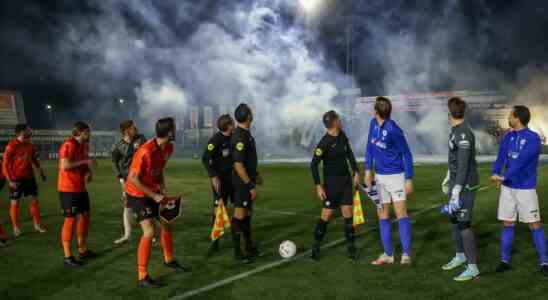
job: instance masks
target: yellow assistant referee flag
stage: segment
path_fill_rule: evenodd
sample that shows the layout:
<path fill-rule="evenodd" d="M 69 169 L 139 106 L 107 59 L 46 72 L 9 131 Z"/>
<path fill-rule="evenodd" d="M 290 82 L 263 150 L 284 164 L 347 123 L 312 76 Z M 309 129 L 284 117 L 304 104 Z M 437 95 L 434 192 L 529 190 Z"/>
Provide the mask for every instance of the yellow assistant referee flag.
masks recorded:
<path fill-rule="evenodd" d="M 361 198 L 359 191 L 356 191 L 353 200 L 353 226 L 356 227 L 360 225 L 365 223 L 364 216 L 364 212 L 362 207 Z"/>
<path fill-rule="evenodd" d="M 223 201 L 220 201 L 216 209 L 215 214 L 215 220 L 210 237 L 212 241 L 214 241 L 218 239 L 225 234 L 225 230 L 226 232 L 230 227 L 230 219 L 228 215 L 227 210 L 225 206 Z"/>

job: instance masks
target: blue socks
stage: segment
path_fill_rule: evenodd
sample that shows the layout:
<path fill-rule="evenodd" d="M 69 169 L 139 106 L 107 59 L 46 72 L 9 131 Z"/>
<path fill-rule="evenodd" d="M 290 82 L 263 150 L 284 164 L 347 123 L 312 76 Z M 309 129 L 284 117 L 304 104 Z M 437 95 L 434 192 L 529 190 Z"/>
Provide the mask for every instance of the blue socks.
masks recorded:
<path fill-rule="evenodd" d="M 399 219 L 399 229 L 400 239 L 402 246 L 403 255 L 410 255 L 411 237 L 411 223 L 409 217 L 407 217 Z"/>
<path fill-rule="evenodd" d="M 543 228 L 541 226 L 540 228 L 532 230 L 531 231 L 532 236 L 536 250 L 539 256 L 540 264 L 548 264 L 548 258 L 547 247 Z"/>
<path fill-rule="evenodd" d="M 380 219 L 379 222 L 381 239 L 383 246 L 385 254 L 389 256 L 393 256 L 392 237 L 392 228 L 390 219 Z"/>
<path fill-rule="evenodd" d="M 514 226 L 503 226 L 500 239 L 500 253 L 501 261 L 506 263 L 510 263 L 511 259 L 512 243 L 513 245 L 514 235 Z"/>

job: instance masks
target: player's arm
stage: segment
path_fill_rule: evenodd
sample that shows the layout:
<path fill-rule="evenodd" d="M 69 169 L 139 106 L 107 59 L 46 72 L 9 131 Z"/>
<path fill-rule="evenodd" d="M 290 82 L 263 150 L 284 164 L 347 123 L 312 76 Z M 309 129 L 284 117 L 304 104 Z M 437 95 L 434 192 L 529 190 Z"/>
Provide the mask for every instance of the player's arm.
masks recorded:
<path fill-rule="evenodd" d="M 346 146 L 346 152 L 347 160 L 349 161 L 353 174 L 354 184 L 356 188 L 358 188 L 360 183 L 359 180 L 360 180 L 359 175 L 359 170 L 357 162 L 350 143 L 348 138 L 345 134 Z"/>
<path fill-rule="evenodd" d="M 123 172 L 120 167 L 120 161 L 122 160 L 123 156 L 119 149 L 118 144 L 114 144 L 112 148 L 111 155 L 113 165 L 113 169 L 117 177 L 117 178 L 122 179 L 123 177 Z"/>
<path fill-rule="evenodd" d="M 471 134 L 464 132 L 466 133 L 462 133 L 456 134 L 457 158 L 457 166 L 455 182 L 452 193 L 453 196 L 457 196 L 461 192 L 464 185 L 469 172 L 470 158 L 472 154 L 472 144 L 473 142 Z"/>
<path fill-rule="evenodd" d="M 319 169 L 319 165 L 323 159 L 327 148 L 324 144 L 322 139 L 315 149 L 314 154 L 310 166 L 311 172 L 318 196 L 322 200 L 326 200 L 326 195 L 321 182 L 320 174 Z"/>
<path fill-rule="evenodd" d="M 518 156 L 506 171 L 502 177 L 502 180 L 509 178 L 515 177 L 519 172 L 523 170 L 525 165 L 532 159 L 540 155 L 541 142 L 539 137 L 535 137 L 537 138 L 527 140 L 527 142 L 520 151 Z"/>
<path fill-rule="evenodd" d="M 129 174 L 129 180 L 141 191 L 148 197 L 159 203 L 163 201 L 165 197 L 161 194 L 153 191 L 141 182 L 140 177 L 144 169 L 144 165 L 149 164 L 149 159 L 145 154 L 140 154 L 136 157 L 135 157 L 132 163 Z"/>
<path fill-rule="evenodd" d="M 2 171 L 4 176 L 8 182 L 10 186 L 13 186 L 13 181 L 14 177 L 11 172 L 11 164 L 13 160 L 14 152 L 14 150 L 12 146 L 8 145 L 5 150 L 4 152 L 2 164 Z"/>
<path fill-rule="evenodd" d="M 220 143 L 213 136 L 208 142 L 206 148 L 203 153 L 202 158 L 202 163 L 207 172 L 209 177 L 212 178 L 217 176 L 215 169 L 213 167 L 214 154 L 216 153 L 218 147 L 220 147 Z"/>
<path fill-rule="evenodd" d="M 42 169 L 40 161 L 39 162 L 38 154 L 35 148 L 33 146 L 32 151 L 32 156 L 31 154 L 32 160 L 32 165 L 33 165 L 35 169 L 37 169 L 39 173 L 42 180 L 43 181 L 45 182 L 47 178 L 46 177 L 44 170 Z"/>
<path fill-rule="evenodd" d="M 507 141 L 506 136 L 505 136 L 500 144 L 498 154 L 496 160 L 493 165 L 492 170 L 492 175 L 496 176 L 500 176 L 502 175 L 504 171 L 504 167 L 506 163 L 507 155 Z"/>
<path fill-rule="evenodd" d="M 375 121 L 371 120 L 368 135 L 365 152 L 364 157 L 364 167 L 365 173 L 364 182 L 367 187 L 371 187 L 373 179 L 372 172 L 374 162 L 373 151 L 373 147 L 371 142 L 374 122 Z"/>
<path fill-rule="evenodd" d="M 393 136 L 396 147 L 398 147 L 399 151 L 402 153 L 405 176 L 405 180 L 412 180 L 414 174 L 413 169 L 413 157 L 406 139 L 403 132 L 400 128 L 395 128 L 392 136 Z"/>

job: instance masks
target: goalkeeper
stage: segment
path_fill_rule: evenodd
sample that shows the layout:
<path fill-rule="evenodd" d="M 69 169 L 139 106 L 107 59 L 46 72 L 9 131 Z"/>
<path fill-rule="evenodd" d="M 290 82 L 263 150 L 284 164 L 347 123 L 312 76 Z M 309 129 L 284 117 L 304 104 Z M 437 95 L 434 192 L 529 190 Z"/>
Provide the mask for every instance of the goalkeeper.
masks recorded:
<path fill-rule="evenodd" d="M 452 270 L 466 264 L 466 268 L 464 272 L 453 279 L 457 281 L 467 281 L 479 277 L 479 271 L 476 264 L 477 255 L 475 239 L 473 230 L 471 226 L 472 215 L 476 190 L 479 182 L 476 162 L 475 137 L 470 127 L 464 118 L 466 109 L 466 104 L 460 97 L 454 97 L 449 99 L 448 103 L 449 115 L 449 121 L 451 125 L 451 132 L 449 136 L 449 150 L 448 161 L 449 165 L 448 176 L 444 182 L 443 189 L 448 195 L 450 200 L 447 208 L 452 226 L 452 234 L 456 247 L 456 255 L 450 262 L 442 266 L 442 269 L 446 271 Z"/>

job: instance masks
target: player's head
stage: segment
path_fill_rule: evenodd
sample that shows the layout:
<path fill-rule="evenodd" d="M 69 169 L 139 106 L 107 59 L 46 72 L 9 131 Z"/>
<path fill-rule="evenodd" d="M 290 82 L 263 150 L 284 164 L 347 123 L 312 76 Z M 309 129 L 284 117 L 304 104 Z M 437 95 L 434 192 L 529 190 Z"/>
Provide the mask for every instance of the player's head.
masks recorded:
<path fill-rule="evenodd" d="M 14 131 L 17 138 L 21 137 L 24 140 L 30 140 L 32 136 L 33 135 L 32 130 L 28 124 L 24 123 L 20 123 L 22 124 L 17 124 Z"/>
<path fill-rule="evenodd" d="M 80 142 L 85 142 L 83 143 L 89 142 L 90 138 L 90 127 L 88 123 L 81 121 L 77 121 L 73 126 L 72 132 L 72 136 L 80 140 Z"/>
<path fill-rule="evenodd" d="M 171 141 L 175 141 L 176 127 L 175 123 L 174 118 L 170 117 L 166 117 L 168 118 L 163 118 L 157 121 L 155 128 L 157 138 L 168 138 L 170 142 Z"/>
<path fill-rule="evenodd" d="M 518 106 L 514 106 L 508 117 L 509 126 L 514 129 L 518 129 L 522 127 L 527 127 L 530 120 L 531 119 L 531 115 L 530 111 L 528 107 L 523 105 L 516 105 Z"/>
<path fill-rule="evenodd" d="M 381 96 L 378 96 L 375 101 L 374 107 L 375 113 L 375 117 L 378 117 L 383 120 L 390 118 L 392 110 L 392 105 L 389 99 L 385 97 Z"/>
<path fill-rule="evenodd" d="M 237 122 L 241 124 L 244 123 L 251 123 L 253 120 L 253 114 L 251 109 L 247 104 L 243 103 L 240 103 L 235 110 L 234 116 Z"/>
<path fill-rule="evenodd" d="M 326 129 L 341 129 L 342 127 L 342 122 L 339 116 L 335 111 L 331 110 L 324 114 L 322 120 L 324 125 Z"/>
<path fill-rule="evenodd" d="M 127 120 L 121 123 L 120 124 L 120 131 L 123 136 L 128 136 L 131 138 L 135 137 L 138 133 L 138 130 L 133 120 Z"/>
<path fill-rule="evenodd" d="M 225 133 L 228 132 L 232 131 L 232 130 L 234 126 L 234 122 L 231 116 L 227 114 L 224 114 L 220 116 L 217 121 L 217 126 L 219 130 L 220 131 Z"/>
<path fill-rule="evenodd" d="M 460 120 L 464 119 L 466 110 L 466 102 L 459 97 L 451 97 L 448 101 L 448 103 L 449 117 L 455 120 Z"/>

